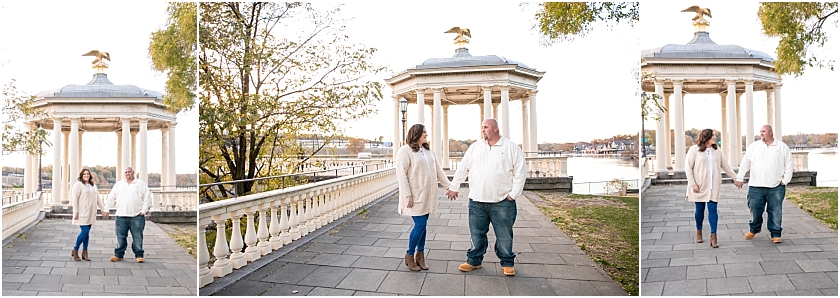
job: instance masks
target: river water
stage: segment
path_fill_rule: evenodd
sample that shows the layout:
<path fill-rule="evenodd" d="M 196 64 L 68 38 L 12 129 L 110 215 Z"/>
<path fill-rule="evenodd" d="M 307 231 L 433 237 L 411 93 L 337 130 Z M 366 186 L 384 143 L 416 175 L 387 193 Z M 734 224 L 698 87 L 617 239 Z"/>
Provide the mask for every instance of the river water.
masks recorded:
<path fill-rule="evenodd" d="M 609 156 L 570 156 L 567 160 L 567 167 L 568 175 L 573 177 L 573 192 L 581 194 L 593 194 L 604 193 L 605 182 L 610 181 L 617 178 L 621 180 L 629 180 L 630 188 L 638 188 L 639 171 L 638 160 L 625 157 Z"/>
<path fill-rule="evenodd" d="M 836 150 L 809 150 L 808 161 L 808 169 L 817 172 L 817 186 L 829 186 L 836 187 L 840 186 L 838 180 L 840 177 L 840 172 L 837 167 L 840 166 L 840 159 L 838 159 L 838 155 Z"/>

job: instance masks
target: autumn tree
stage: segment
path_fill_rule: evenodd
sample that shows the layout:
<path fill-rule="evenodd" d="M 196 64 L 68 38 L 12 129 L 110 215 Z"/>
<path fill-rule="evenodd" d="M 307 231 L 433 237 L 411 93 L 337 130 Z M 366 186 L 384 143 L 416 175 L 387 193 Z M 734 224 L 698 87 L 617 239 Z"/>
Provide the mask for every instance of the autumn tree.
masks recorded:
<path fill-rule="evenodd" d="M 47 114 L 42 110 L 33 108 L 32 105 L 36 97 L 25 93 L 18 90 L 15 84 L 15 80 L 11 79 L 3 86 L 2 93 L 3 100 L 2 113 L 0 120 L 2 127 L 2 155 L 7 155 L 17 152 L 25 152 L 34 155 L 38 155 L 41 148 L 41 141 L 45 147 L 53 144 L 46 139 L 46 131 L 41 129 L 24 129 L 20 123 L 27 119 L 48 118 Z"/>
<path fill-rule="evenodd" d="M 195 100 L 197 59 L 197 5 L 193 2 L 169 2 L 167 9 L 167 20 L 164 28 L 151 33 L 148 51 L 153 67 L 156 71 L 165 73 L 167 77 L 164 98 L 165 104 L 173 111 L 189 110 L 194 106 Z"/>
<path fill-rule="evenodd" d="M 827 68 L 833 70 L 834 60 L 824 60 L 817 50 L 825 45 L 829 40 L 829 35 L 826 31 L 824 25 L 832 24 L 836 27 L 838 23 L 837 15 L 838 7 L 838 2 L 761 2 L 757 14 L 762 26 L 763 33 L 767 36 L 780 38 L 779 43 L 776 49 L 777 58 L 775 62 L 776 72 L 782 74 L 792 74 L 796 76 L 802 75 L 807 67 Z"/>
<path fill-rule="evenodd" d="M 366 143 L 365 139 L 359 138 L 352 138 L 351 136 L 346 144 L 346 150 L 347 150 L 349 154 L 354 155 L 358 154 L 360 152 L 364 152 L 365 148 L 365 143 Z"/>
<path fill-rule="evenodd" d="M 626 22 L 633 26 L 639 19 L 639 2 L 544 2 L 539 4 L 539 8 L 535 15 L 536 24 L 532 26 L 541 34 L 541 44 L 550 45 L 555 43 L 572 41 L 576 37 L 584 37 L 593 30 L 594 24 L 601 23 L 610 26 Z"/>
<path fill-rule="evenodd" d="M 201 142 L 199 154 L 200 183 L 248 179 L 266 175 L 278 175 L 293 169 L 320 150 L 342 131 L 345 123 L 371 115 L 375 111 L 373 103 L 382 98 L 381 85 L 371 77 L 386 70 L 372 62 L 376 49 L 353 42 L 345 32 L 344 21 L 339 19 L 339 9 L 319 12 L 306 3 L 215 3 L 201 2 L 199 28 L 199 72 L 200 128 Z M 328 135 L 317 148 L 307 152 L 297 141 L 300 135 L 316 133 Z M 236 183 L 236 194 L 246 194 L 252 190 L 252 182 Z M 223 196 L 229 191 L 218 187 Z"/>
<path fill-rule="evenodd" d="M 837 143 L 838 134 L 836 133 L 826 133 L 821 135 L 820 140 L 820 144 L 825 145 L 832 145 Z"/>

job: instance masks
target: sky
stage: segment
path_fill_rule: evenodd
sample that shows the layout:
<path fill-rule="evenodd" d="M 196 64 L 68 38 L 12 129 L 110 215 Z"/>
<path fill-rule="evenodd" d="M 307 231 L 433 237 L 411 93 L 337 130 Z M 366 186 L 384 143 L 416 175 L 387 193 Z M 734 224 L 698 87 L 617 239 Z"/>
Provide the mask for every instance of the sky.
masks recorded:
<path fill-rule="evenodd" d="M 786 135 L 798 133 L 837 133 L 836 108 L 824 108 L 830 106 L 836 106 L 837 95 L 832 88 L 840 79 L 837 72 L 810 67 L 801 77 L 782 76 L 782 133 Z M 702 1 L 701 6 L 711 9 L 713 17 L 706 17 L 710 22 L 709 33 L 712 40 L 721 45 L 734 44 L 750 49 L 765 52 L 776 58 L 775 50 L 778 44 L 778 39 L 764 36 L 761 30 L 761 23 L 757 16 L 759 2 L 723 1 Z M 641 32 L 639 43 L 641 49 L 649 49 L 671 44 L 685 44 L 693 38 L 694 30 L 691 20 L 696 13 L 680 12 L 698 2 L 667 1 L 654 3 L 642 2 L 640 8 L 640 21 L 637 29 Z M 685 97 L 685 128 L 704 128 L 721 129 L 720 110 L 720 96 L 715 94 L 690 94 Z M 826 23 L 824 27 L 831 35 L 831 39 L 820 52 L 828 59 L 838 60 L 838 31 L 835 24 Z M 761 91 L 754 94 L 755 129 L 766 123 L 766 93 Z M 647 121 L 646 129 L 655 128 L 655 121 Z M 746 129 L 746 117 L 742 115 L 742 130 Z M 675 118 L 671 116 L 671 128 Z"/>
<path fill-rule="evenodd" d="M 0 79 L 4 85 L 14 77 L 18 90 L 31 94 L 59 88 L 71 84 L 83 85 L 90 81 L 93 73 L 91 66 L 92 57 L 80 56 L 94 49 L 110 52 L 112 60 L 107 71 L 109 80 L 117 85 L 130 84 L 146 89 L 164 92 L 166 76 L 153 70 L 147 50 L 151 33 L 163 27 L 166 21 L 166 2 L 138 1 L 122 2 L 115 6 L 112 2 L 80 2 L 69 1 L 42 3 L 30 1 L 4 2 L 0 6 L 0 69 Z M 176 131 L 176 173 L 195 173 L 198 163 L 197 108 L 179 113 Z M 116 133 L 85 133 L 83 137 L 82 166 L 106 165 L 115 167 L 117 158 Z M 149 131 L 148 140 L 148 170 L 153 173 L 159 173 L 161 168 L 161 135 L 159 130 Z M 23 154 L 16 154 L 3 157 L 3 166 L 23 167 Z M 50 147 L 42 161 L 44 165 L 52 164 L 52 152 Z M 47 140 L 52 140 L 51 133 Z"/>
<path fill-rule="evenodd" d="M 537 4 L 522 7 L 516 2 L 495 2 L 491 5 L 460 1 L 438 2 L 413 1 L 399 3 L 373 2 L 354 3 L 341 6 L 341 16 L 350 19 L 347 23 L 348 34 L 354 42 L 377 48 L 376 61 L 388 67 L 390 72 L 377 78 L 383 85 L 383 100 L 377 103 L 378 111 L 373 117 L 350 123 L 347 135 L 373 139 L 383 135 L 385 141 L 392 140 L 393 106 L 392 93 L 383 80 L 431 58 L 446 58 L 454 55 L 453 34 L 442 33 L 455 26 L 470 29 L 472 37 L 468 49 L 473 56 L 495 55 L 523 63 L 546 74 L 538 83 L 537 108 L 538 142 L 575 142 L 610 137 L 617 134 L 634 134 L 638 132 L 638 99 L 634 95 L 637 84 L 631 73 L 638 63 L 638 32 L 631 26 L 623 24 L 610 30 L 602 25 L 585 37 L 547 47 L 539 44 L 539 36 L 532 27 Z M 479 108 L 475 105 L 465 106 L 450 106 L 450 139 L 476 139 L 480 135 Z M 509 107 L 511 140 L 522 143 L 521 105 L 515 100 Z M 416 123 L 417 116 L 415 104 L 408 107 L 407 126 Z M 334 8 L 335 2 L 317 4 L 318 9 Z M 426 107 L 425 118 L 429 121 L 432 108 Z"/>

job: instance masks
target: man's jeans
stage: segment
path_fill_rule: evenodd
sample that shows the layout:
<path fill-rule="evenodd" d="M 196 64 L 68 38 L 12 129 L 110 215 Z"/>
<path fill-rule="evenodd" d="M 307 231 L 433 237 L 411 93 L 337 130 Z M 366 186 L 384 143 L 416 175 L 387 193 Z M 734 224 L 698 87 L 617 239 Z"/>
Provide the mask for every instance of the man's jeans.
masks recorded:
<path fill-rule="evenodd" d="M 774 188 L 760 187 L 754 187 L 750 186 L 748 191 L 747 202 L 751 212 L 752 218 L 749 224 L 751 233 L 760 233 L 763 220 L 762 216 L 766 208 L 768 221 L 767 228 L 770 232 L 772 237 L 781 237 L 782 227 L 782 208 L 786 187 L 781 184 Z"/>
<path fill-rule="evenodd" d="M 487 234 L 489 230 L 489 226 L 492 222 L 496 239 L 494 247 L 496 254 L 500 261 L 502 267 L 513 267 L 515 255 L 512 250 L 513 242 L 513 227 L 517 213 L 516 202 L 508 199 L 505 199 L 497 203 L 487 203 L 477 202 L 470 199 L 469 204 L 469 224 L 472 246 L 467 252 L 467 263 L 473 266 L 481 265 L 488 243 Z"/>
<path fill-rule="evenodd" d="M 119 258 L 123 258 L 127 247 L 127 235 L 130 230 L 132 238 L 132 250 L 136 258 L 140 258 L 144 257 L 143 242 L 143 233 L 145 226 L 145 216 L 141 215 L 133 217 L 123 217 L 117 216 L 115 220 L 116 222 L 116 231 L 118 246 L 114 251 L 114 255 Z"/>

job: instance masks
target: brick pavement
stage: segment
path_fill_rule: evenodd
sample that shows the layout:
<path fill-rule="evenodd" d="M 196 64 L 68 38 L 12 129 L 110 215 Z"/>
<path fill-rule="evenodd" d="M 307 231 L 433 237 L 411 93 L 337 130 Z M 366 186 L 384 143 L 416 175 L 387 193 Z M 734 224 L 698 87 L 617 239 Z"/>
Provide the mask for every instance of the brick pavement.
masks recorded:
<path fill-rule="evenodd" d="M 514 251 L 516 255 L 516 277 L 504 277 L 492 247 L 495 238 L 489 232 L 490 244 L 482 268 L 466 273 L 458 270 L 458 266 L 465 261 L 470 242 L 467 218 L 467 189 L 462 187 L 461 196 L 455 201 L 446 200 L 443 190 L 439 189 L 439 213 L 430 215 L 426 248 L 428 271 L 410 272 L 403 262 L 408 236 L 413 223 L 410 217 L 404 217 L 396 214 L 397 196 L 393 195 L 369 207 L 365 214 L 353 216 L 343 223 L 259 268 L 251 268 L 252 272 L 236 280 L 224 280 L 230 276 L 216 279 L 214 283 L 232 283 L 216 292 L 204 292 L 214 284 L 202 288 L 201 294 L 249 296 L 254 295 L 314 295 L 321 296 L 344 295 L 424 295 L 447 296 L 482 295 L 626 295 L 625 291 L 605 273 L 527 199 L 517 200 L 518 215 L 514 228 Z M 280 249 L 271 254 L 284 252 Z"/>
<path fill-rule="evenodd" d="M 653 185 L 643 195 L 641 207 L 641 296 L 678 295 L 821 295 L 837 296 L 838 290 L 837 276 L 838 234 L 786 200 L 783 205 L 782 244 L 773 244 L 766 228 L 766 212 L 763 230 L 752 240 L 744 240 L 744 234 L 749 231 L 748 223 L 750 219 L 749 210 L 746 204 L 747 187 L 738 190 L 733 184 L 723 184 L 718 208 L 719 214 L 718 228 L 719 248 L 713 250 L 708 241 L 709 230 L 708 219 L 704 219 L 704 243 L 695 243 L 694 204 L 685 201 L 685 185 L 669 186 Z"/>
<path fill-rule="evenodd" d="M 77 296 L 119 296 L 164 295 L 193 296 L 197 295 L 196 260 L 177 244 L 153 222 L 147 220 L 144 235 L 145 263 L 135 263 L 130 246 L 131 238 L 129 233 L 129 245 L 124 260 L 119 262 L 109 261 L 116 243 L 114 220 L 99 220 L 94 224 L 90 235 L 89 252 L 90 261 L 75 261 L 69 255 L 79 231 L 78 226 L 72 225 L 69 220 L 55 219 L 45 219 L 2 248 L 2 295 L 7 296 L 44 295 Z"/>

